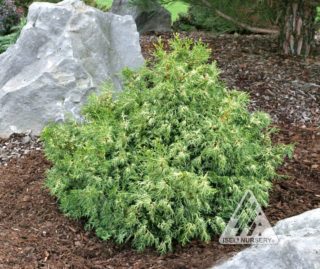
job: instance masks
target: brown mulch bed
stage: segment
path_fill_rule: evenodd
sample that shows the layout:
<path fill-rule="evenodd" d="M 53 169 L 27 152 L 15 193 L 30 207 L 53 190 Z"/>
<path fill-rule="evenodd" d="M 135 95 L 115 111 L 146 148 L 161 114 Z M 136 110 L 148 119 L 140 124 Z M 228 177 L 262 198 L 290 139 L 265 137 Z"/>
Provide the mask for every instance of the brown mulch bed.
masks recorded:
<path fill-rule="evenodd" d="M 177 247 L 175 252 L 160 257 L 152 249 L 142 253 L 137 253 L 128 246 L 117 246 L 109 242 L 102 242 L 91 233 L 84 230 L 81 222 L 70 220 L 62 215 L 55 200 L 44 186 L 45 172 L 51 165 L 44 158 L 43 152 L 34 146 L 29 148 L 20 158 L 13 158 L 0 166 L 0 269 L 15 268 L 113 268 L 117 269 L 126 268 L 140 269 L 145 268 L 189 269 L 194 268 L 208 268 L 218 261 L 232 255 L 244 247 L 239 245 L 221 245 L 216 237 L 208 244 L 193 242 L 184 247 Z M 287 59 L 288 63 L 282 63 L 284 58 L 276 54 L 267 38 L 263 37 L 208 37 L 205 41 L 215 48 L 213 55 L 223 71 L 222 76 L 228 85 L 247 90 L 253 99 L 252 110 L 259 108 L 272 114 L 280 132 L 274 136 L 274 142 L 293 143 L 297 144 L 293 160 L 287 160 L 279 172 L 289 178 L 275 181 L 270 198 L 270 205 L 264 210 L 271 224 L 275 224 L 278 220 L 302 213 L 308 210 L 320 207 L 320 129 L 315 127 L 319 122 L 320 115 L 319 108 L 320 100 L 319 95 L 320 89 L 307 88 L 306 84 L 320 85 L 320 67 L 316 69 L 318 59 L 310 59 L 309 65 L 298 59 Z M 152 49 L 151 41 L 156 39 L 152 36 L 143 36 L 142 41 L 144 52 L 147 56 Z M 0 140 L 0 148 L 8 141 L 7 147 L 16 141 L 22 141 L 23 135 L 10 140 Z M 292 78 L 305 86 L 302 90 L 295 84 L 291 85 Z M 304 100 L 305 110 L 294 105 Z M 294 89 L 299 89 L 304 93 L 300 95 L 292 93 Z M 288 97 L 289 105 L 283 99 L 286 89 Z M 269 66 L 278 62 L 279 66 L 273 69 Z M 253 47 L 252 51 L 245 51 L 248 46 Z M 282 80 L 275 79 L 280 74 Z M 244 50 L 239 54 L 239 49 Z M 261 72 L 262 76 L 256 76 Z M 307 113 L 305 118 L 303 112 Z M 240 70 L 240 65 L 244 65 Z"/>
<path fill-rule="evenodd" d="M 179 247 L 176 252 L 163 256 L 159 256 L 151 250 L 141 254 L 135 252 L 127 246 L 116 246 L 109 242 L 103 242 L 99 240 L 91 233 L 86 232 L 80 222 L 72 221 L 62 215 L 55 200 L 43 186 L 46 170 L 51 166 L 45 159 L 42 152 L 34 150 L 21 158 L 11 160 L 7 166 L 0 166 L 0 236 L 1 240 L 0 249 L 0 268 L 126 268 L 169 268 L 181 269 L 186 268 L 207 268 L 219 260 L 233 254 L 243 246 L 220 245 L 217 237 L 208 244 L 193 242 L 183 248 Z M 281 141 L 287 143 L 297 143 L 294 158 L 286 162 L 280 172 L 288 176 L 288 179 L 275 182 L 271 195 L 270 206 L 264 211 L 272 224 L 281 219 L 302 213 L 308 210 L 320 207 L 320 131 L 314 128 L 309 129 L 285 126 L 275 137 L 275 141 Z"/>

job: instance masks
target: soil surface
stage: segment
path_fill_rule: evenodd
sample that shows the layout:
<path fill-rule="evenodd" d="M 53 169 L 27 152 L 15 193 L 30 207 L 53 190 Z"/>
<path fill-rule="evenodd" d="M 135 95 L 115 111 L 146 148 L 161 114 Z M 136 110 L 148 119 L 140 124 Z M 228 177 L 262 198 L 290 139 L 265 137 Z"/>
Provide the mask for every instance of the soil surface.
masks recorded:
<path fill-rule="evenodd" d="M 23 135 L 16 135 L 6 140 L 0 138 L 0 146 L 5 157 L 0 163 L 0 269 L 19 268 L 79 268 L 114 269 L 130 268 L 137 269 L 148 268 L 178 269 L 207 268 L 246 247 L 239 245 L 220 245 L 217 237 L 207 244 L 195 241 L 184 247 L 177 247 L 174 252 L 160 257 L 153 249 L 139 254 L 126 245 L 117 246 L 110 242 L 104 242 L 96 238 L 94 234 L 84 230 L 82 221 L 73 221 L 62 215 L 55 200 L 44 186 L 45 174 L 50 164 L 45 158 L 38 141 Z M 212 37 L 201 36 L 213 50 L 213 55 L 222 71 L 221 75 L 228 85 L 247 91 L 252 96 L 251 109 L 268 111 L 275 120 L 275 124 L 281 131 L 273 137 L 275 143 L 296 143 L 294 157 L 286 162 L 279 170 L 280 174 L 285 175 L 287 179 L 275 180 L 270 197 L 270 205 L 264 210 L 272 225 L 282 219 L 299 214 L 308 210 L 320 207 L 320 131 L 319 127 L 320 111 L 320 64 L 315 57 L 306 62 L 301 59 L 286 59 L 276 53 L 273 40 L 266 37 L 236 37 L 232 36 Z M 144 53 L 149 58 L 156 36 L 148 35 L 141 38 Z M 163 36 L 165 40 L 171 36 Z"/>

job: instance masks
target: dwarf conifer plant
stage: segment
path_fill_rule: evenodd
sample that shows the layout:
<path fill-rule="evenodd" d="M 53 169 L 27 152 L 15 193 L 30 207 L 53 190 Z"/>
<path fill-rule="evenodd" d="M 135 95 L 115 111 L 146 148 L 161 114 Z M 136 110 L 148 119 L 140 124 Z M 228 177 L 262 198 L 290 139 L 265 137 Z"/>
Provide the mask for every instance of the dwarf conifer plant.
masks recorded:
<path fill-rule="evenodd" d="M 221 232 L 243 194 L 247 190 L 251 190 L 263 206 L 267 204 L 271 180 L 276 177 L 276 169 L 291 151 L 289 147 L 282 145 L 273 146 L 270 137 L 271 132 L 269 115 L 262 113 L 250 113 L 247 108 L 248 98 L 246 93 L 228 90 L 218 79 L 219 72 L 215 63 L 208 64 L 210 52 L 204 44 L 176 37 L 170 43 L 170 52 L 166 52 L 160 42 L 154 55 L 154 60 L 138 71 L 124 71 L 124 91 L 114 99 L 110 90 L 105 90 L 100 96 L 92 95 L 83 112 L 85 121 L 81 123 L 70 121 L 66 123 L 49 125 L 42 133 L 47 158 L 53 163 L 46 182 L 53 195 L 57 197 L 64 213 L 73 218 L 85 218 L 88 228 L 94 229 L 101 239 L 111 239 L 118 243 L 130 242 L 136 249 L 143 250 L 147 247 L 155 247 L 161 254 L 170 251 L 176 242 L 183 245 L 194 239 L 208 241 L 212 235 Z"/>

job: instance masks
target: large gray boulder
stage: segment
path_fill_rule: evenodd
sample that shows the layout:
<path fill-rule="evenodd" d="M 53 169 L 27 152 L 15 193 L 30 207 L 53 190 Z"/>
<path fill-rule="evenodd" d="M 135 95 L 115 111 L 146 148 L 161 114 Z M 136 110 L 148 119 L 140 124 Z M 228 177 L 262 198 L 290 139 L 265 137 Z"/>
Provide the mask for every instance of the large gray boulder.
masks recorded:
<path fill-rule="evenodd" d="M 171 15 L 169 11 L 156 2 L 149 6 L 150 7 L 135 6 L 130 3 L 130 0 L 114 0 L 112 5 L 111 12 L 121 15 L 131 15 L 134 19 L 137 25 L 137 28 L 140 34 L 141 33 L 154 31 L 157 32 L 171 32 Z"/>
<path fill-rule="evenodd" d="M 121 90 L 120 74 L 123 67 L 138 68 L 144 63 L 139 42 L 139 35 L 134 21 L 131 16 L 121 16 L 110 13 L 105 13 L 89 6 L 78 0 L 67 0 L 57 4 L 43 3 L 33 3 L 30 7 L 26 25 L 23 29 L 17 43 L 0 56 L 0 137 L 6 137 L 15 132 L 21 133 L 32 130 L 34 134 L 39 134 L 47 122 L 64 120 L 68 113 L 79 119 L 79 111 L 90 93 L 98 91 L 101 83 L 110 79 L 114 84 L 116 89 Z"/>
<path fill-rule="evenodd" d="M 273 228 L 279 239 L 279 243 L 275 245 L 261 245 L 251 247 L 242 251 L 228 261 L 218 266 L 213 267 L 213 269 L 268 269 L 272 268 L 281 269 L 320 269 L 320 208 L 309 211 L 297 216 L 279 221 Z M 267 229 L 262 235 L 267 236 L 272 231 Z"/>

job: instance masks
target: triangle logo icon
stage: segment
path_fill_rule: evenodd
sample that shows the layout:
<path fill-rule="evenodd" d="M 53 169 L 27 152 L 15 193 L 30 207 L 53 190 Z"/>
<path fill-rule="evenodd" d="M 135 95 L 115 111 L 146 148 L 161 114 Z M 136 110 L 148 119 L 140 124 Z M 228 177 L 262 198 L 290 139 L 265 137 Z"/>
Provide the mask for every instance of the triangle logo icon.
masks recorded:
<path fill-rule="evenodd" d="M 218 241 L 222 244 L 276 244 L 280 241 L 271 226 L 267 218 L 252 191 L 248 190 L 244 195 L 241 200 L 233 214 Z"/>

